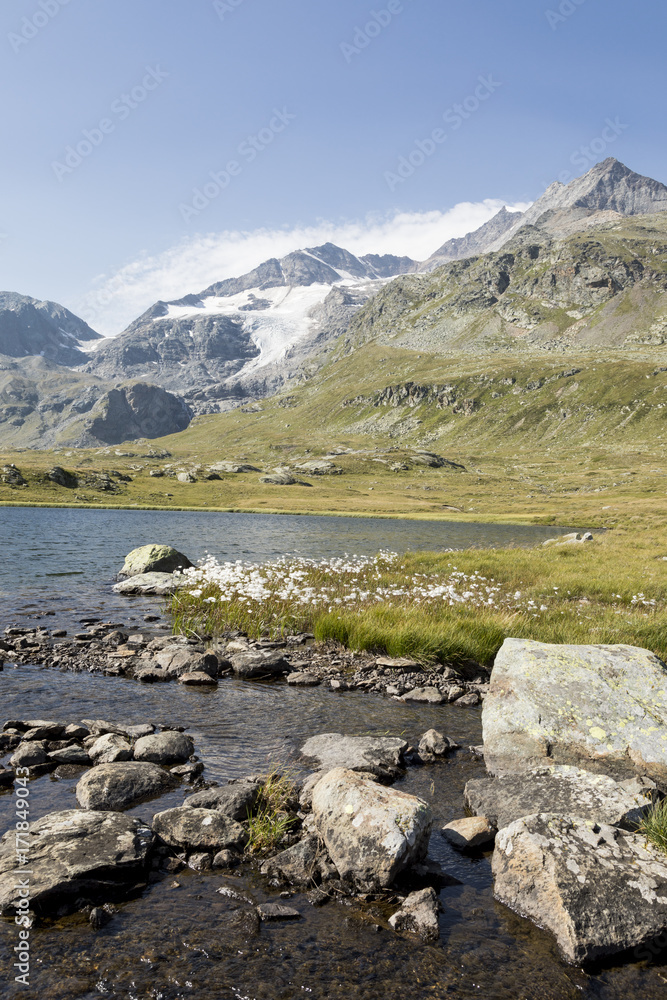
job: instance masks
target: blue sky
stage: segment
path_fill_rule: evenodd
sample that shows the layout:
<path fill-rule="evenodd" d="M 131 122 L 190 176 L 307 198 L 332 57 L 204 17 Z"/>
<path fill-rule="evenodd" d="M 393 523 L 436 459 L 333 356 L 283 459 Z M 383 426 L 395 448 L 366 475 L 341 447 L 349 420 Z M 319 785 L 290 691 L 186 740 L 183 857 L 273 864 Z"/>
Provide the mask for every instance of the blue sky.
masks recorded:
<path fill-rule="evenodd" d="M 665 7 L 654 1 L 631 6 L 620 0 L 468 0 L 467 4 L 428 0 L 167 0 L 3 0 L 0 15 L 3 156 L 0 160 L 0 287 L 62 302 L 112 334 L 155 299 L 183 294 L 310 240 L 344 239 L 355 252 L 379 250 L 425 256 L 445 240 L 485 221 L 503 201 L 515 206 L 535 199 L 552 180 L 612 154 L 636 170 L 665 181 Z M 619 126 L 613 144 L 600 139 L 608 118 Z"/>

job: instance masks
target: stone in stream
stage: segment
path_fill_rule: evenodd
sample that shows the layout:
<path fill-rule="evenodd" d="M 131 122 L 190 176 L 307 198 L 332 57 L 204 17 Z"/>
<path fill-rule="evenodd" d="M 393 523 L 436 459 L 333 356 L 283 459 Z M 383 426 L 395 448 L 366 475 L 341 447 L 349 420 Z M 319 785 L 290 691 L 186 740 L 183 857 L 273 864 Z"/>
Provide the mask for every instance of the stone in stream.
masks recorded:
<path fill-rule="evenodd" d="M 202 653 L 183 645 L 173 644 L 166 647 L 155 654 L 154 660 L 171 677 L 176 677 L 196 671 L 206 673 L 212 678 L 217 677 L 219 667 L 217 655 L 210 653 Z"/>
<path fill-rule="evenodd" d="M 529 640 L 506 639 L 496 658 L 482 715 L 486 765 L 492 773 L 519 771 L 544 763 L 547 756 L 556 763 L 569 763 L 618 775 L 642 773 L 667 788 L 667 667 L 650 651 L 626 645 L 565 645 L 545 644 Z"/>
<path fill-rule="evenodd" d="M 176 570 L 182 570 L 194 566 L 187 557 L 169 545 L 149 544 L 134 549 L 126 556 L 124 564 L 118 575 L 119 579 L 128 578 L 143 574 L 156 573 L 172 574 Z"/>
<path fill-rule="evenodd" d="M 553 814 L 539 814 L 521 818 L 499 832 L 493 857 L 494 891 L 496 898 L 516 912 L 531 919 L 554 935 L 566 960 L 573 963 L 597 960 L 635 948 L 664 935 L 667 925 L 667 856 L 648 843 L 644 837 L 590 821 Z"/>
<path fill-rule="evenodd" d="M 45 764 L 49 761 L 47 750 L 47 745 L 45 741 L 39 742 L 34 741 L 27 743 L 21 743 L 10 758 L 10 764 L 15 768 L 32 767 Z"/>
<path fill-rule="evenodd" d="M 89 754 L 83 748 L 73 745 L 72 746 L 53 751 L 48 754 L 48 757 L 59 765 L 70 764 L 68 765 L 91 766 L 92 760 Z"/>
<path fill-rule="evenodd" d="M 445 756 L 455 751 L 460 748 L 459 744 L 435 730 L 436 729 L 430 729 L 421 738 L 418 745 L 418 750 L 421 756 Z"/>
<path fill-rule="evenodd" d="M 260 783 L 244 782 L 238 782 L 231 785 L 203 790 L 185 799 L 184 806 L 190 808 L 197 808 L 212 809 L 233 820 L 244 821 L 254 812 L 261 790 Z"/>
<path fill-rule="evenodd" d="M 194 745 L 191 738 L 182 733 L 173 731 L 167 731 L 143 737 L 134 744 L 134 759 L 138 761 L 146 761 L 159 764 L 178 764 L 185 763 L 194 752 Z"/>
<path fill-rule="evenodd" d="M 15 775 L 13 768 L 8 768 L 0 767 L 0 788 L 10 787 L 13 783 Z"/>
<path fill-rule="evenodd" d="M 493 843 L 496 833 L 496 825 L 484 816 L 476 816 L 463 818 L 451 822 L 444 827 L 441 832 L 446 839 L 455 846 L 465 850 L 482 848 Z"/>
<path fill-rule="evenodd" d="M 118 813 L 76 810 L 68 810 L 50 814 L 33 822 L 27 837 L 30 875 L 30 907 L 39 915 L 57 912 L 64 905 L 71 909 L 78 900 L 108 896 L 120 887 L 131 885 L 144 878 L 154 836 L 142 821 Z M 0 915 L 14 915 L 20 908 L 15 833 L 12 829 L 0 840 Z"/>
<path fill-rule="evenodd" d="M 426 856 L 432 823 L 432 815 L 428 804 L 415 796 L 377 784 L 348 769 L 336 768 L 324 775 L 312 791 L 312 808 L 315 825 L 341 878 L 363 886 L 388 886 L 400 872 Z"/>
<path fill-rule="evenodd" d="M 440 692 L 436 687 L 421 687 L 412 689 L 401 696 L 401 700 L 407 702 L 418 702 L 434 704 L 442 704 L 448 701 L 448 697 Z"/>
<path fill-rule="evenodd" d="M 431 886 L 420 891 L 411 893 L 405 900 L 400 909 L 389 918 L 389 924 L 395 931 L 408 931 L 416 934 L 426 941 L 438 941 L 439 935 L 438 901 L 435 891 Z"/>
<path fill-rule="evenodd" d="M 589 772 L 569 765 L 552 765 L 523 772 L 519 774 L 509 774 L 493 778 L 473 779 L 466 784 L 464 795 L 466 806 L 474 815 L 487 817 L 497 830 L 524 816 L 545 812 L 554 812 L 608 824 L 635 827 L 652 803 L 656 785 L 649 779 L 632 777 L 619 782 L 606 775 Z"/>
<path fill-rule="evenodd" d="M 316 675 L 306 671 L 296 671 L 287 676 L 287 681 L 288 685 L 298 687 L 312 687 L 321 685 L 321 680 Z"/>
<path fill-rule="evenodd" d="M 126 761 L 99 765 L 88 772 L 81 778 L 76 787 L 76 797 L 82 808 L 90 810 L 106 810 L 120 812 L 148 799 L 153 798 L 176 787 L 179 781 L 156 764 L 145 762 Z"/>
<path fill-rule="evenodd" d="M 118 734 L 112 733 L 108 733 L 98 737 L 96 741 L 86 748 L 88 753 L 94 764 L 100 765 L 110 763 L 117 761 L 126 761 L 132 759 L 132 750 L 128 741 Z"/>
<path fill-rule="evenodd" d="M 130 596 L 134 595 L 161 596 L 167 596 L 175 592 L 181 584 L 179 578 L 169 573 L 161 573 L 156 572 L 142 574 L 123 580 L 112 587 L 114 593 Z"/>
<path fill-rule="evenodd" d="M 289 672 L 290 665 L 281 652 L 270 650 L 250 650 L 232 655 L 230 660 L 233 671 L 238 676 L 244 679 L 260 678 L 278 676 Z"/>
<path fill-rule="evenodd" d="M 194 851 L 216 852 L 223 849 L 242 849 L 247 840 L 247 834 L 242 825 L 214 810 L 199 808 L 187 808 L 182 806 L 156 814 L 153 818 L 153 831 L 169 846 Z"/>
<path fill-rule="evenodd" d="M 319 837 L 310 835 L 304 838 L 296 844 L 264 862 L 261 868 L 261 873 L 270 876 L 277 876 L 291 883 L 298 883 L 302 884 L 311 883 L 322 875 L 319 860 Z"/>
<path fill-rule="evenodd" d="M 160 683 L 169 682 L 172 678 L 167 672 L 152 662 L 135 668 L 133 673 L 134 679 L 142 683 Z"/>
<path fill-rule="evenodd" d="M 257 912 L 262 922 L 271 921 L 302 919 L 299 911 L 291 907 L 275 903 L 265 903 L 257 906 Z"/>
<path fill-rule="evenodd" d="M 213 677 L 201 670 L 195 671 L 183 674 L 179 678 L 179 683 L 185 686 L 198 687 L 217 687 L 218 681 Z"/>
<path fill-rule="evenodd" d="M 403 764 L 403 755 L 409 744 L 400 737 L 351 737 L 336 733 L 313 736 L 301 748 L 302 755 L 316 759 L 319 763 L 320 769 L 344 768 L 354 771 L 367 771 L 385 779 L 393 780 L 399 775 Z"/>

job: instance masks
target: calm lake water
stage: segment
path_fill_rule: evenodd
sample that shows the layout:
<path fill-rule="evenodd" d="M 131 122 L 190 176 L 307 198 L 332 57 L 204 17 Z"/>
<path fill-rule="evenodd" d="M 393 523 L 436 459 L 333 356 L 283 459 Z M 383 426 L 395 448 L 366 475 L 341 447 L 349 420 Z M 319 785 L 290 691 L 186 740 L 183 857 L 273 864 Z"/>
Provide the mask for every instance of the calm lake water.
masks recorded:
<path fill-rule="evenodd" d="M 348 554 L 373 555 L 383 548 L 398 551 L 462 549 L 472 547 L 530 546 L 570 529 L 550 526 L 525 526 L 362 518 L 186 512 L 85 510 L 30 508 L 0 508 L 0 536 L 3 542 L 3 557 L 0 563 L 0 625 L 19 616 L 52 609 L 63 623 L 93 612 L 114 618 L 127 612 L 128 602 L 113 595 L 111 587 L 128 551 L 152 542 L 174 545 L 194 562 L 210 553 L 220 560 L 264 561 L 288 554 L 319 558 Z M 134 606 L 143 609 L 156 602 L 134 601 Z"/>
<path fill-rule="evenodd" d="M 278 889 L 248 867 L 231 874 L 186 872 L 158 878 L 133 900 L 121 904 L 109 925 L 95 933 L 82 915 L 69 916 L 32 932 L 31 988 L 14 987 L 10 973 L 16 929 L 10 921 L 0 923 L 0 996 L 45 1000 L 184 1000 L 386 1000 L 392 998 L 451 1000 L 576 1000 L 664 999 L 667 995 L 666 967 L 617 964 L 585 971 L 564 964 L 551 937 L 493 900 L 490 853 L 468 858 L 450 848 L 438 828 L 463 814 L 463 788 L 467 780 L 485 774 L 483 762 L 467 748 L 481 741 L 480 709 L 402 703 L 378 696 L 228 680 L 212 691 L 169 685 L 142 686 L 125 679 L 7 665 L 0 675 L 4 719 L 28 716 L 73 721 L 93 717 L 131 724 L 148 721 L 187 727 L 206 766 L 206 778 L 219 781 L 267 769 L 272 762 L 290 766 L 298 778 L 304 768 L 298 750 L 308 737 L 324 732 L 401 734 L 413 744 L 432 726 L 459 742 L 464 750 L 443 762 L 409 770 L 398 786 L 430 801 L 436 818 L 429 853 L 447 875 L 441 891 L 440 942 L 435 946 L 376 927 L 389 913 L 337 901 L 317 909 L 298 891 L 288 902 L 303 914 L 299 923 L 250 925 L 238 916 L 255 904 L 276 899 Z M 5 550 L 0 572 L 2 616 L 24 621 L 49 607 L 58 613 L 41 623 L 52 626 L 100 607 L 120 621 L 136 620 L 151 602 L 116 598 L 109 592 L 113 577 L 128 550 L 149 540 L 171 542 L 195 559 L 210 551 L 220 558 L 259 560 L 295 551 L 308 556 L 477 545 L 534 544 L 561 529 L 549 528 L 242 515 L 9 509 L 0 511 Z M 32 817 L 75 806 L 75 780 L 48 775 L 31 781 Z M 154 812 L 180 803 L 186 791 L 180 789 L 131 811 L 149 821 Z M 0 792 L 0 831 L 12 825 L 13 796 Z"/>

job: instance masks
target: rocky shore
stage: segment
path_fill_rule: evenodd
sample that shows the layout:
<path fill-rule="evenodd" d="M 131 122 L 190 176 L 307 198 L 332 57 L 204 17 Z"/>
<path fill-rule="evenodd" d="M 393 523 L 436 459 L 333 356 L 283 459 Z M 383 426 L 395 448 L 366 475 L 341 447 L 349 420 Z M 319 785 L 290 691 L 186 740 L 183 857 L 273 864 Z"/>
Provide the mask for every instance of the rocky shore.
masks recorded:
<path fill-rule="evenodd" d="M 456 666 L 433 665 L 426 668 L 414 661 L 351 651 L 334 642 L 316 643 L 312 635 L 305 634 L 287 637 L 284 641 L 251 640 L 239 633 L 229 633 L 216 642 L 205 642 L 182 636 L 155 635 L 155 630 L 137 631 L 120 623 L 88 620 L 85 630 L 68 636 L 64 630 L 22 626 L 6 628 L 0 642 L 0 657 L 9 663 L 29 664 L 76 672 L 87 672 L 132 678 L 143 683 L 177 682 L 187 685 L 215 686 L 225 678 L 236 677 L 249 680 L 283 680 L 295 687 L 322 684 L 334 691 L 360 690 L 416 702 L 436 704 L 454 703 L 463 707 L 478 705 L 488 691 L 489 671 L 472 661 Z"/>

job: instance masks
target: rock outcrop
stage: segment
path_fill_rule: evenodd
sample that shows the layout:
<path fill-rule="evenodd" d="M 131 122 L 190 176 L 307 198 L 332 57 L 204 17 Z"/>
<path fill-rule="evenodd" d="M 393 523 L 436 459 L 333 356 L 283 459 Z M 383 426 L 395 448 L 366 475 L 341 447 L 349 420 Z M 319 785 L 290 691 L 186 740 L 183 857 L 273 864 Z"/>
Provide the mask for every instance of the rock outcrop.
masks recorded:
<path fill-rule="evenodd" d="M 162 794 L 176 787 L 178 781 L 162 768 L 151 763 L 129 761 L 104 764 L 94 767 L 80 779 L 76 787 L 77 800 L 83 809 L 121 812 L 139 803 Z"/>
<path fill-rule="evenodd" d="M 624 826 L 633 830 L 653 801 L 655 786 L 651 780 L 634 777 L 619 782 L 606 775 L 593 773 L 569 765 L 554 765 L 488 779 L 473 779 L 466 784 L 464 795 L 467 808 L 476 816 L 486 816 L 497 830 L 524 816 L 544 812 L 558 813 L 606 824 Z"/>
<path fill-rule="evenodd" d="M 333 768 L 315 785 L 312 795 L 312 808 L 315 825 L 342 879 L 364 886 L 389 886 L 400 872 L 423 859 L 426 855 L 432 823 L 431 811 L 427 803 L 415 796 L 374 783 L 356 772 L 343 768 Z"/>
<path fill-rule="evenodd" d="M 528 640 L 507 639 L 497 655 L 482 715 L 486 765 L 492 773 L 519 771 L 545 762 L 546 757 L 557 763 L 575 763 L 582 767 L 623 776 L 635 773 L 648 776 L 667 788 L 667 667 L 650 651 L 625 645 L 584 646 L 544 644 Z"/>
<path fill-rule="evenodd" d="M 119 813 L 104 811 L 67 810 L 50 814 L 33 822 L 27 838 L 30 875 L 30 906 L 37 914 L 47 914 L 70 908 L 81 899 L 105 898 L 144 877 L 153 841 L 152 831 L 139 820 Z M 15 830 L 11 829 L 0 841 L 0 915 L 11 915 L 22 909 L 16 872 L 17 859 Z"/>
<path fill-rule="evenodd" d="M 140 574 L 157 573 L 172 573 L 177 570 L 182 570 L 194 566 L 187 557 L 171 546 L 160 544 L 148 544 L 132 550 L 125 558 L 124 564 L 118 575 L 119 579 L 130 578 Z"/>
<path fill-rule="evenodd" d="M 553 933 L 566 960 L 575 963 L 596 960 L 637 947 L 665 933 L 667 926 L 667 857 L 645 841 L 644 837 L 590 821 L 549 814 L 539 814 L 520 819 L 499 832 L 493 857 L 494 891 L 499 900 Z"/>

